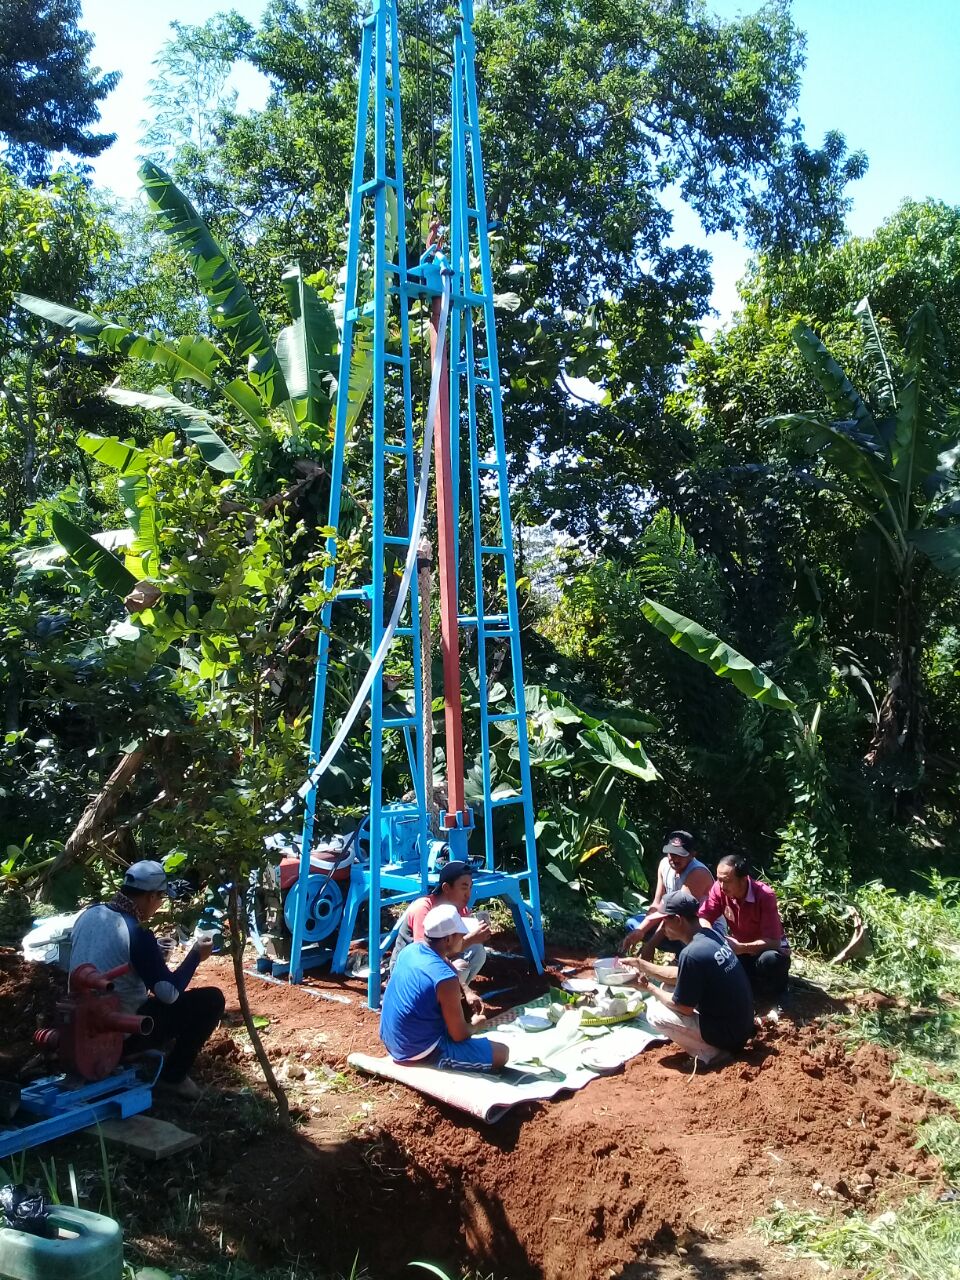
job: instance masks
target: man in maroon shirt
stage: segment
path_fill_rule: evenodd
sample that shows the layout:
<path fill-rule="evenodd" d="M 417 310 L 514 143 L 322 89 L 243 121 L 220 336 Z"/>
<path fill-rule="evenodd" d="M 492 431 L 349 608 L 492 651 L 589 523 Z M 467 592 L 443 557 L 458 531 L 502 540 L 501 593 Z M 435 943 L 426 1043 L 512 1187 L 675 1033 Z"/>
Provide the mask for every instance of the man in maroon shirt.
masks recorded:
<path fill-rule="evenodd" d="M 727 855 L 718 861 L 716 881 L 699 910 L 700 921 L 706 926 L 712 926 L 722 914 L 727 923 L 727 942 L 747 972 L 757 998 L 761 1000 L 774 1000 L 786 990 L 790 964 L 790 951 L 781 920 L 774 889 L 751 876 L 748 860 L 741 855 Z"/>

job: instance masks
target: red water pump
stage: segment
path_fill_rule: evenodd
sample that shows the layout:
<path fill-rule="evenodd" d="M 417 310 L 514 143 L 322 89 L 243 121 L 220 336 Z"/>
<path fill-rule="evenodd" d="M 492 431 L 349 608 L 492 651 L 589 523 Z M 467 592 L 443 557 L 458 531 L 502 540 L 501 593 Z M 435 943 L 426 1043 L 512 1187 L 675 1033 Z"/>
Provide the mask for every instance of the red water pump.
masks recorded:
<path fill-rule="evenodd" d="M 54 1028 L 37 1031 L 34 1038 L 36 1043 L 46 1049 L 56 1049 L 63 1070 L 89 1081 L 99 1081 L 109 1076 L 117 1066 L 122 1056 L 124 1037 L 133 1034 L 149 1035 L 153 1029 L 152 1018 L 122 1013 L 119 998 L 113 991 L 113 980 L 129 972 L 129 963 L 101 974 L 92 964 L 84 964 L 71 971 L 67 997 L 56 1004 L 56 1024 Z"/>

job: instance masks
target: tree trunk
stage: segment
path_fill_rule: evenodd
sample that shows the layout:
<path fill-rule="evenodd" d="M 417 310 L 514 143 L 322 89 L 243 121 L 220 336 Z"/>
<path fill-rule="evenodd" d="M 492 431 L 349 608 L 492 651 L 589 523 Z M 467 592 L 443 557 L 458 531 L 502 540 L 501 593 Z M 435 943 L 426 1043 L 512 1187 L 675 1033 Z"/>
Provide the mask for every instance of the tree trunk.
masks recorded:
<path fill-rule="evenodd" d="M 901 583 L 896 620 L 896 665 L 889 679 L 887 691 L 880 705 L 877 726 L 865 757 L 868 767 L 894 770 L 894 790 L 901 792 L 914 790 L 922 773 L 924 748 L 924 697 L 922 669 L 922 617 L 920 601 L 925 565 L 909 566 Z"/>
<path fill-rule="evenodd" d="M 89 802 L 76 826 L 68 838 L 63 850 L 55 859 L 41 879 L 45 882 L 75 861 L 84 849 L 100 840 L 106 821 L 115 812 L 122 797 L 147 759 L 151 748 L 150 744 L 144 744 L 123 756 L 108 778 L 101 791 Z"/>
<path fill-rule="evenodd" d="M 289 1126 L 289 1104 L 285 1091 L 278 1080 L 265 1050 L 250 1008 L 242 959 L 245 939 L 241 927 L 237 886 L 235 881 L 229 890 L 228 909 L 230 924 L 230 946 L 233 969 L 240 1007 L 246 1029 L 265 1080 L 277 1103 L 278 1119 L 283 1126 Z"/>

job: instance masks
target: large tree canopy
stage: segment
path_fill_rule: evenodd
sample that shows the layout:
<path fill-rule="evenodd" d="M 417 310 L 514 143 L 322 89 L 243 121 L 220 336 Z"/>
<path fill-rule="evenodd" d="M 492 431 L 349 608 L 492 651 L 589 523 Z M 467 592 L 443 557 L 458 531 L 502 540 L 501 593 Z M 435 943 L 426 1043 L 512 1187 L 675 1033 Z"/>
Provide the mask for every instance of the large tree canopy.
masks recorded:
<path fill-rule="evenodd" d="M 46 172 L 51 154 L 62 150 L 83 159 L 97 156 L 114 141 L 114 135 L 89 132 L 100 119 L 99 105 L 120 79 L 120 72 L 102 73 L 88 62 L 94 39 L 77 25 L 81 16 L 81 0 L 0 0 L 0 134 L 6 141 L 6 159 L 16 169 L 34 178 Z"/>
<path fill-rule="evenodd" d="M 709 254 L 673 240 L 671 208 L 683 201 L 695 210 L 706 230 L 734 230 L 773 255 L 834 242 L 842 235 L 847 183 L 865 170 L 862 154 L 847 155 L 843 137 L 831 132 L 818 150 L 805 144 L 796 112 L 804 43 L 781 0 L 729 22 L 714 17 L 701 0 L 510 0 L 478 11 L 476 27 L 483 142 L 490 215 L 500 223 L 493 244 L 498 289 L 517 295 L 517 309 L 501 321 L 502 364 L 509 384 L 505 407 L 514 478 L 523 476 L 532 518 L 550 517 L 569 530 L 618 537 L 636 528 L 642 467 L 635 448 L 638 434 L 655 429 L 685 351 L 710 303 Z M 271 264 L 287 255 L 299 257 L 307 270 L 337 271 L 343 262 L 343 197 L 349 189 L 360 11 L 345 0 L 272 0 L 258 30 L 236 18 L 217 21 L 215 42 L 183 29 L 166 62 L 188 89 L 203 80 L 197 63 L 212 58 L 211 84 L 227 53 L 247 60 L 269 79 L 273 90 L 263 110 L 240 116 L 224 108 L 215 126 L 216 145 L 197 146 L 194 97 L 185 91 L 178 176 L 221 232 L 242 240 L 243 269 L 268 305 L 279 306 Z M 449 75 L 444 62 L 450 18 L 404 7 L 403 110 L 413 158 L 407 164 L 408 197 L 418 205 L 407 227 L 422 226 L 432 202 L 443 217 L 446 202 Z M 581 405 L 569 391 L 570 376 L 589 375 L 606 386 L 609 404 Z M 175 140 L 174 120 L 165 112 L 163 146 Z M 435 144 L 428 139 L 431 118 L 440 132 Z"/>

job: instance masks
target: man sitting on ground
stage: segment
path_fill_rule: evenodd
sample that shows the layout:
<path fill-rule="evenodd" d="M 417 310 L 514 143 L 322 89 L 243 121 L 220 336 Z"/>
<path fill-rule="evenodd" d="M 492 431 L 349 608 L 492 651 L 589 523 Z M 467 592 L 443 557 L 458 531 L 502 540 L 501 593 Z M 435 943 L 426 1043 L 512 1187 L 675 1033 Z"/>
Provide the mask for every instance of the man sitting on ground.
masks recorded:
<path fill-rule="evenodd" d="M 728 944 L 738 957 L 749 978 L 756 997 L 763 1001 L 774 1001 L 786 991 L 790 965 L 790 950 L 780 917 L 776 895 L 772 888 L 751 875 L 748 860 L 740 855 L 726 855 L 717 865 L 717 880 L 701 907 L 700 918 L 707 927 L 722 917 L 726 920 Z"/>
<path fill-rule="evenodd" d="M 627 934 L 623 944 L 623 951 L 631 951 L 638 943 L 642 943 L 640 957 L 651 962 L 657 949 L 678 953 L 679 948 L 666 937 L 663 927 L 662 900 L 666 894 L 684 889 L 702 903 L 713 885 L 714 878 L 708 867 L 696 857 L 694 837 L 687 831 L 677 830 L 669 833 L 662 851 L 664 856 L 659 864 L 655 894 L 649 910 L 639 927 Z"/>
<path fill-rule="evenodd" d="M 71 938 L 71 971 L 83 964 L 91 964 L 101 973 L 128 963 L 130 972 L 113 980 L 114 992 L 120 997 L 122 1011 L 152 1018 L 154 1030 L 147 1036 L 129 1036 L 125 1043 L 125 1055 L 174 1043 L 166 1055 L 158 1086 L 188 1100 L 195 1100 L 202 1092 L 188 1074 L 197 1055 L 221 1020 L 225 1005 L 224 995 L 216 986 L 186 990 L 200 962 L 211 954 L 211 940 L 197 941 L 175 971 L 167 968 L 155 936 L 145 926 L 167 897 L 168 881 L 162 864 L 147 859 L 133 863 L 127 870 L 121 888 L 110 903 L 91 906 L 82 912 L 73 927 Z"/>
<path fill-rule="evenodd" d="M 682 890 L 665 895 L 660 906 L 664 916 L 663 926 L 669 939 L 681 943 L 675 987 L 652 985 L 646 973 L 640 972 L 637 983 L 655 998 L 648 1003 L 647 1020 L 700 1063 L 710 1066 L 720 1066 L 741 1050 L 754 1031 L 753 1003 L 749 981 L 740 963 L 721 935 L 702 925 L 698 917 L 699 905 L 693 896 Z M 638 967 L 645 962 L 626 960 L 626 964 Z"/>
<path fill-rule="evenodd" d="M 431 908 L 423 922 L 424 941 L 410 943 L 400 952 L 385 991 L 381 1014 L 380 1037 L 391 1057 L 399 1063 L 427 1065 L 458 1070 L 485 1071 L 502 1068 L 509 1058 L 507 1045 L 474 1035 L 465 1019 L 461 999 L 460 979 L 453 963 L 461 952 L 468 929 L 458 909 L 450 902 Z"/>
<path fill-rule="evenodd" d="M 490 937 L 489 925 L 483 917 L 474 917 L 468 905 L 473 890 L 473 876 L 470 864 L 463 861 L 451 861 L 442 868 L 439 874 L 437 887 L 428 895 L 415 900 L 404 913 L 392 954 L 390 969 L 392 975 L 399 956 L 406 947 L 413 942 L 421 943 L 425 940 L 424 925 L 427 914 L 439 905 L 452 904 L 461 917 L 468 920 L 469 945 L 464 946 L 453 962 L 462 987 L 462 992 L 472 1013 L 476 1016 L 482 1013 L 482 1001 L 470 986 L 488 958 L 484 944 Z"/>

